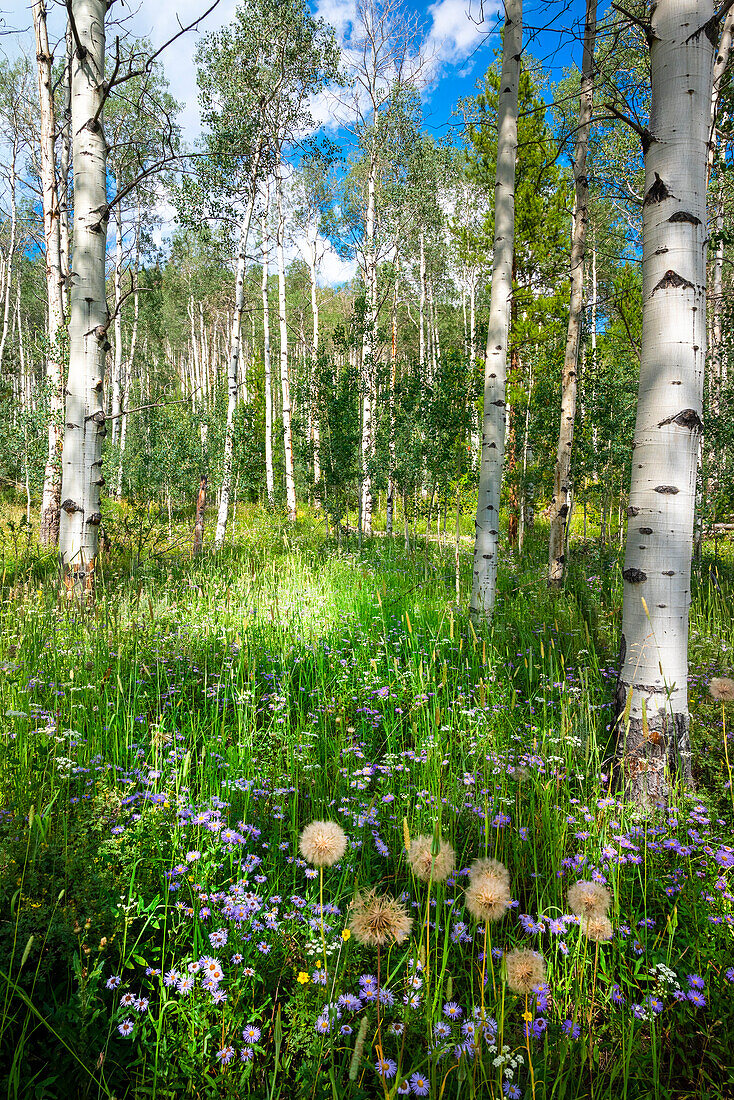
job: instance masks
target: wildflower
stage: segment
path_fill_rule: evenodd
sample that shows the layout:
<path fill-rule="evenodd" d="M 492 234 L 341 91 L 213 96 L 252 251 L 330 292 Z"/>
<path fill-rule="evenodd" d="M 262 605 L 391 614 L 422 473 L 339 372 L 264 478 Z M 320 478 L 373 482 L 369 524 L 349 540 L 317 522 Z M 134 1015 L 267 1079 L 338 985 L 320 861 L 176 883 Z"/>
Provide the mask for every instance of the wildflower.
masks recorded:
<path fill-rule="evenodd" d="M 299 849 L 304 858 L 310 863 L 318 867 L 331 866 L 342 858 L 346 850 L 347 844 L 347 837 L 344 831 L 338 823 L 329 821 L 314 821 L 305 827 L 300 838 Z"/>
<path fill-rule="evenodd" d="M 448 1038 L 451 1034 L 450 1026 L 442 1021 L 438 1021 L 434 1026 L 434 1036 L 438 1039 Z"/>
<path fill-rule="evenodd" d="M 567 1019 L 563 1022 L 562 1027 L 563 1031 L 566 1036 L 572 1039 L 577 1039 L 580 1034 L 580 1026 L 571 1019 Z"/>
<path fill-rule="evenodd" d="M 147 1011 L 149 1003 L 149 999 L 144 997 L 135 998 L 134 1007 L 137 1012 L 141 1014 Z"/>
<path fill-rule="evenodd" d="M 164 975 L 163 980 L 165 986 L 168 987 L 176 985 L 179 980 L 180 976 L 177 971 L 171 969 Z"/>
<path fill-rule="evenodd" d="M 251 1046 L 247 1046 L 240 1049 L 240 1058 L 242 1062 L 252 1061 L 254 1057 L 254 1052 Z"/>
<path fill-rule="evenodd" d="M 448 1002 L 443 1007 L 444 1014 L 450 1019 L 458 1019 L 462 1016 L 463 1012 L 460 1006 L 455 1002 Z"/>
<path fill-rule="evenodd" d="M 123 994 L 120 1000 L 120 1005 L 124 1007 L 131 1007 L 135 1005 L 136 998 L 134 994 L 130 992 L 125 992 L 127 993 Z"/>
<path fill-rule="evenodd" d="M 126 1038 L 130 1036 L 134 1029 L 134 1024 L 131 1019 L 127 1019 L 118 1024 L 118 1031 L 121 1036 Z"/>
<path fill-rule="evenodd" d="M 210 957 L 205 957 L 200 960 L 201 966 L 205 976 L 211 981 L 218 983 L 223 979 L 224 973 L 220 963 L 217 959 Z"/>
<path fill-rule="evenodd" d="M 511 991 L 520 994 L 528 995 L 537 987 L 543 985 L 545 981 L 545 964 L 542 956 L 535 951 L 523 949 L 515 949 L 505 955 L 506 980 Z"/>
<path fill-rule="evenodd" d="M 699 975 L 694 973 L 687 976 L 687 980 L 691 988 L 698 990 L 703 990 L 705 986 L 704 980 Z"/>
<path fill-rule="evenodd" d="M 570 888 L 568 894 L 568 902 L 573 913 L 577 916 L 583 918 L 599 915 L 605 915 L 608 911 L 611 900 L 609 891 L 597 882 L 589 881 L 579 881 Z"/>
<path fill-rule="evenodd" d="M 327 1035 L 331 1030 L 331 1025 L 327 1016 L 321 1015 L 316 1019 L 315 1029 L 318 1035 Z"/>
<path fill-rule="evenodd" d="M 178 982 L 176 987 L 179 994 L 183 996 L 188 996 L 193 990 L 195 982 L 193 977 L 189 976 L 190 977 L 182 977 Z"/>
<path fill-rule="evenodd" d="M 621 992 L 620 986 L 615 984 L 611 988 L 611 998 L 613 1003 L 618 1006 L 621 1006 L 625 1004 L 625 999 Z"/>
<path fill-rule="evenodd" d="M 509 877 L 503 865 L 494 860 L 477 860 L 470 870 L 470 882 L 465 894 L 465 903 L 472 917 L 478 921 L 495 921 L 501 918 L 510 906 L 512 900 L 509 884 Z"/>
<path fill-rule="evenodd" d="M 730 983 L 734 983 L 734 967 L 728 968 L 725 972 L 724 976 Z"/>
<path fill-rule="evenodd" d="M 439 842 L 439 850 L 437 854 L 433 855 L 433 837 L 429 835 L 421 835 L 414 838 L 411 842 L 407 857 L 415 877 L 423 881 L 431 879 L 436 882 L 442 882 L 446 880 L 453 870 L 455 865 L 455 855 L 453 847 L 441 838 Z"/>
<path fill-rule="evenodd" d="M 698 989 L 690 989 L 687 993 L 687 1000 L 696 1007 L 706 1007 L 706 1001 L 704 996 Z"/>
<path fill-rule="evenodd" d="M 209 939 L 212 947 L 219 948 L 226 945 L 228 938 L 228 932 L 224 929 L 220 929 L 209 934 Z"/>
<path fill-rule="evenodd" d="M 235 1051 L 234 1047 L 230 1045 L 226 1045 L 216 1052 L 216 1058 L 221 1064 L 226 1065 L 230 1063 L 235 1055 Z"/>
<path fill-rule="evenodd" d="M 361 1002 L 360 998 L 351 993 L 341 994 L 338 1000 L 339 1005 L 352 1012 L 356 1011 L 361 1008 Z"/>
<path fill-rule="evenodd" d="M 384 1058 L 379 1058 L 375 1066 L 376 1071 L 379 1076 L 389 1079 L 393 1077 L 397 1070 L 397 1063 L 391 1059 L 382 1057 Z"/>
<path fill-rule="evenodd" d="M 430 1089 L 430 1084 L 427 1078 L 416 1072 L 411 1076 L 410 1083 L 414 1095 L 419 1096 L 428 1096 Z"/>
<path fill-rule="evenodd" d="M 593 913 L 582 920 L 582 930 L 589 940 L 596 942 L 602 942 L 610 940 L 613 935 L 613 928 L 609 919 L 606 915 L 599 913 Z"/>
<path fill-rule="evenodd" d="M 714 677 L 709 684 L 709 691 L 712 698 L 717 701 L 726 702 L 730 702 L 734 701 L 734 679 L 726 677 Z"/>
<path fill-rule="evenodd" d="M 519 1087 L 509 1081 L 505 1081 L 503 1085 L 503 1089 L 505 1096 L 509 1098 L 509 1100 L 520 1100 L 522 1093 Z"/>
<path fill-rule="evenodd" d="M 108 979 L 105 984 L 107 989 L 112 990 L 117 989 L 121 983 L 121 977 L 116 975 L 111 975 Z"/>
<path fill-rule="evenodd" d="M 228 996 L 225 990 L 218 987 L 211 990 L 211 995 L 212 1003 L 216 1005 L 226 1003 Z"/>
<path fill-rule="evenodd" d="M 348 1024 L 343 1024 L 340 1028 L 340 1034 L 347 1036 L 352 1034 L 353 1028 Z"/>
<path fill-rule="evenodd" d="M 403 905 L 388 895 L 379 896 L 373 890 L 365 894 L 356 896 L 352 904 L 353 912 L 350 922 L 350 929 L 360 944 L 379 947 L 393 941 L 397 943 L 403 942 L 410 933 L 412 921 Z"/>
<path fill-rule="evenodd" d="M 238 951 L 231 956 L 231 962 L 236 965 L 240 964 L 243 960 L 243 956 Z"/>
<path fill-rule="evenodd" d="M 397 1095 L 408 1095 L 410 1092 L 410 1085 L 407 1079 L 403 1079 L 398 1085 L 396 1092 L 397 1092 Z"/>
<path fill-rule="evenodd" d="M 304 971 L 300 971 L 297 977 L 297 982 L 300 984 L 307 984 L 310 980 L 308 973 Z"/>
<path fill-rule="evenodd" d="M 344 928 L 341 933 L 341 937 L 346 943 L 351 937 L 351 932 L 349 928 Z"/>
<path fill-rule="evenodd" d="M 260 1039 L 261 1033 L 261 1029 L 254 1025 L 250 1024 L 243 1030 L 242 1035 L 244 1042 L 249 1045 L 254 1045 Z"/>

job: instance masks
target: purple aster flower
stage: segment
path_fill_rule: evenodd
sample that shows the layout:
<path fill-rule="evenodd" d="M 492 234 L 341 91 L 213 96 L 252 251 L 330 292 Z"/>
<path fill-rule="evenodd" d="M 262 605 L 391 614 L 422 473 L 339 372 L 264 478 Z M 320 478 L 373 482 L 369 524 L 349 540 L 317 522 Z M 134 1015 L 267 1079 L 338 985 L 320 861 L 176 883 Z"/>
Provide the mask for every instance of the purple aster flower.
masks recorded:
<path fill-rule="evenodd" d="M 463 1014 L 463 1009 L 455 1002 L 448 1002 L 443 1007 L 443 1012 L 446 1017 L 452 1020 L 458 1020 Z"/>
<path fill-rule="evenodd" d="M 687 980 L 690 987 L 697 990 L 703 990 L 705 986 L 704 980 L 699 975 L 694 973 L 687 976 Z"/>
<path fill-rule="evenodd" d="M 386 1079 L 391 1079 L 397 1071 L 397 1063 L 393 1060 L 389 1058 L 381 1058 L 376 1062 L 375 1067 L 376 1073 L 380 1076 Z"/>
<path fill-rule="evenodd" d="M 689 1002 L 698 1008 L 706 1007 L 706 1001 L 704 996 L 698 989 L 690 989 L 687 994 L 687 998 Z"/>
<path fill-rule="evenodd" d="M 250 1024 L 243 1030 L 242 1035 L 244 1042 L 249 1045 L 257 1043 L 261 1035 L 261 1029 L 255 1025 Z"/>
<path fill-rule="evenodd" d="M 117 989 L 121 983 L 121 977 L 117 975 L 111 975 L 107 980 L 105 984 L 107 989 L 112 990 Z"/>
<path fill-rule="evenodd" d="M 118 1032 L 122 1037 L 127 1038 L 133 1033 L 134 1027 L 134 1022 L 130 1019 L 124 1019 L 118 1026 Z"/>
<path fill-rule="evenodd" d="M 230 1045 L 226 1045 L 216 1052 L 216 1058 L 221 1064 L 226 1065 L 231 1062 L 235 1055 L 235 1051 L 234 1047 Z"/>
<path fill-rule="evenodd" d="M 410 1083 L 413 1094 L 417 1096 L 428 1096 L 430 1089 L 430 1084 L 428 1079 L 420 1073 L 416 1072 L 411 1076 Z"/>
<path fill-rule="evenodd" d="M 567 1019 L 563 1021 L 562 1028 L 563 1031 L 566 1036 L 572 1039 L 577 1039 L 580 1034 L 580 1026 L 571 1019 Z"/>

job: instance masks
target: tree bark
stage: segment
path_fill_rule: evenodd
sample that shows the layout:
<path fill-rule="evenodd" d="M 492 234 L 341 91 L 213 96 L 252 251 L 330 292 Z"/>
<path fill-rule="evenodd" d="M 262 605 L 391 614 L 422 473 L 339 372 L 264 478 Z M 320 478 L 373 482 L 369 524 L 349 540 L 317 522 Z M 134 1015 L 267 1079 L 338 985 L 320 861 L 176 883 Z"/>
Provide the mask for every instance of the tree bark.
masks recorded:
<path fill-rule="evenodd" d="M 274 503 L 273 447 L 272 442 L 273 417 L 272 378 L 268 283 L 270 245 L 267 224 L 267 207 L 268 203 L 266 197 L 266 207 L 262 214 L 261 225 L 262 274 L 263 340 L 265 420 L 265 447 L 266 491 L 269 505 Z"/>
<path fill-rule="evenodd" d="M 706 26 L 713 17 L 712 0 L 661 0 L 652 11 L 650 56 L 652 94 L 649 127 L 645 142 L 645 196 L 643 204 L 643 317 L 641 362 L 626 545 L 620 669 L 616 692 L 617 735 L 616 780 L 629 797 L 646 807 L 667 798 L 671 770 L 690 782 L 691 766 L 687 688 L 688 621 L 697 457 L 701 429 L 706 327 L 706 185 L 714 47 Z"/>
<path fill-rule="evenodd" d="M 369 465 L 372 454 L 373 434 L 373 396 L 375 368 L 377 309 L 377 282 L 375 242 L 375 195 L 377 168 L 376 156 L 372 155 L 370 162 L 368 177 L 368 194 L 365 227 L 365 269 L 366 295 L 364 329 L 362 348 L 362 383 L 363 389 L 362 412 L 362 465 L 361 504 L 362 532 L 371 537 L 373 502 Z"/>
<path fill-rule="evenodd" d="M 64 582 L 71 595 L 93 597 L 93 571 L 98 549 L 102 476 L 102 442 L 106 431 L 103 398 L 105 356 L 109 346 L 107 335 L 109 320 L 105 290 L 105 259 L 108 212 L 106 200 L 106 143 L 101 120 L 104 91 L 105 27 L 106 0 L 73 0 L 73 15 L 79 39 L 72 60 L 72 122 L 74 181 L 74 241 L 69 334 L 70 350 L 63 449 L 60 534 L 59 543 Z"/>
<path fill-rule="evenodd" d="M 296 518 L 296 500 L 293 456 L 290 389 L 288 353 L 288 338 L 286 308 L 286 285 L 284 252 L 285 214 L 283 202 L 283 182 L 280 167 L 276 175 L 277 230 L 276 237 L 276 247 L 278 274 L 278 285 L 280 348 L 280 367 L 283 429 L 285 460 L 286 499 L 288 518 L 293 522 Z"/>
<path fill-rule="evenodd" d="M 193 556 L 199 555 L 203 547 L 203 542 L 204 524 L 206 504 L 207 479 L 206 475 L 202 475 L 200 482 L 200 488 L 197 497 L 196 513 L 193 544 Z"/>
<path fill-rule="evenodd" d="M 551 586 L 560 587 L 564 580 L 566 531 L 570 505 L 571 467 L 577 400 L 579 351 L 583 310 L 583 290 L 589 196 L 586 163 L 592 111 L 594 83 L 594 56 L 597 0 L 587 0 L 577 134 L 574 162 L 575 202 L 571 256 L 571 291 L 561 390 L 561 412 L 553 491 L 550 508 L 550 525 L 548 581 Z"/>
<path fill-rule="evenodd" d="M 253 212 L 257 194 L 257 183 L 263 140 L 259 140 L 253 159 L 249 182 L 250 192 L 247 208 L 241 226 L 237 260 L 234 312 L 231 329 L 227 379 L 228 383 L 228 394 L 223 461 L 223 469 L 215 536 L 215 544 L 218 549 L 224 542 L 229 510 L 234 452 L 234 418 L 237 406 L 242 316 L 244 304 L 244 287 L 247 257 L 247 246 Z"/>
<path fill-rule="evenodd" d="M 484 377 L 483 431 L 476 525 L 472 594 L 470 612 L 474 619 L 488 621 L 493 611 L 496 594 L 500 518 L 500 501 L 506 425 L 506 378 L 514 240 L 514 191 L 517 136 L 518 97 L 522 41 L 522 0 L 506 0 L 501 79 L 497 115 L 498 137 L 495 200 L 495 226 L 492 282 Z"/>

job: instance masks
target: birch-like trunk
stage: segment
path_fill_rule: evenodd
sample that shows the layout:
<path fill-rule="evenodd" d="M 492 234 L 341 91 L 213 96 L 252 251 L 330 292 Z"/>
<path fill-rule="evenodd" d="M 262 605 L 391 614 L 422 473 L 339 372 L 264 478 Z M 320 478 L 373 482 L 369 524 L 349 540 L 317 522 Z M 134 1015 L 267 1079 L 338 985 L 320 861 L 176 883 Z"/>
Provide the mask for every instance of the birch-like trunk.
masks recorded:
<path fill-rule="evenodd" d="M 370 462 L 373 446 L 373 396 L 375 369 L 376 338 L 377 286 L 375 239 L 375 195 L 377 168 L 376 156 L 372 155 L 369 167 L 367 205 L 365 225 L 365 265 L 366 299 L 364 330 L 362 345 L 362 431 L 361 448 L 362 452 L 361 487 L 361 531 L 369 537 L 372 533 L 372 521 L 373 501 L 370 470 Z"/>
<path fill-rule="evenodd" d="M 261 221 L 262 279 L 263 337 L 265 424 L 265 449 L 266 491 L 269 505 L 274 503 L 273 438 L 273 410 L 270 323 L 268 285 L 270 245 L 268 231 L 267 218 L 268 199 L 267 195 Z"/>
<path fill-rule="evenodd" d="M 123 252 L 122 227 L 121 213 L 118 206 L 115 213 L 115 256 L 113 274 L 114 306 L 114 338 L 111 411 L 112 429 L 111 442 L 113 446 L 117 445 L 120 429 L 121 398 L 123 355 L 123 339 L 121 305 L 122 299 L 122 274 Z"/>
<path fill-rule="evenodd" d="M 470 612 L 475 619 L 489 620 L 495 604 L 499 544 L 500 500 L 506 429 L 506 379 L 514 246 L 515 168 L 517 148 L 518 95 L 522 44 L 522 0 L 506 0 L 501 79 L 497 114 L 498 136 L 495 200 L 495 226 L 490 313 L 485 361 L 483 431 L 477 511 L 472 594 Z"/>
<path fill-rule="evenodd" d="M 319 331 L 320 321 L 317 289 L 316 238 L 315 236 L 310 248 L 308 261 L 310 280 L 312 319 L 313 370 L 317 369 L 319 346 Z M 320 455 L 320 429 L 318 411 L 312 400 L 311 410 L 313 425 L 313 472 L 314 484 L 318 484 L 321 478 Z"/>
<path fill-rule="evenodd" d="M 589 194 L 586 165 L 592 110 L 594 82 L 594 55 L 597 0 L 587 0 L 577 134 L 574 162 L 575 200 L 570 266 L 571 284 L 569 313 L 562 378 L 560 423 L 552 499 L 550 506 L 550 525 L 548 581 L 552 587 L 561 587 L 565 571 L 566 530 L 570 507 L 571 469 L 577 398 L 578 366 L 583 306 L 583 291 Z"/>
<path fill-rule="evenodd" d="M 68 273 L 68 216 L 66 212 L 66 195 L 61 206 L 57 184 L 55 160 L 56 121 L 53 94 L 53 57 L 49 48 L 45 0 L 40 0 L 32 7 L 36 46 L 40 112 L 40 167 L 46 264 L 45 268 L 48 315 L 48 349 L 46 365 L 46 378 L 49 394 L 48 446 L 42 493 L 39 539 L 43 546 L 58 545 L 60 520 L 62 423 L 63 417 L 63 369 L 60 343 L 65 321 L 65 278 Z M 68 89 L 68 63 L 65 70 L 66 85 Z M 67 182 L 62 175 L 61 186 L 65 187 Z"/>
<path fill-rule="evenodd" d="M 645 138 L 645 196 L 643 204 L 643 305 L 641 365 L 628 515 L 620 666 L 616 702 L 618 733 L 616 769 L 618 782 L 628 796 L 645 806 L 667 797 L 670 769 L 691 780 L 687 678 L 688 622 L 697 458 L 701 428 L 706 326 L 706 184 L 714 46 L 708 33 L 713 17 L 712 0 L 659 0 L 651 15 L 651 101 L 649 131 Z"/>
<path fill-rule="evenodd" d="M 71 154 L 71 70 L 73 51 L 73 41 L 70 27 L 67 22 L 63 83 L 63 115 L 60 126 L 60 134 L 61 144 L 57 185 L 59 213 L 60 255 L 64 314 L 68 316 L 70 300 L 70 273 L 71 265 L 69 217 L 69 185 Z"/>
<path fill-rule="evenodd" d="M 104 90 L 105 31 L 106 0 L 73 0 L 73 15 L 78 37 L 72 60 L 72 90 L 71 119 L 74 173 L 74 239 L 69 333 L 70 355 L 66 397 L 59 546 L 65 584 L 73 595 L 93 594 L 93 571 L 98 549 L 102 471 L 102 441 L 106 432 L 103 399 L 104 372 L 109 320 L 105 292 L 105 262 L 108 210 L 106 200 L 106 143 L 101 118 Z"/>
<path fill-rule="evenodd" d="M 17 197 L 16 193 L 17 181 L 16 169 L 18 150 L 18 136 L 14 131 L 11 146 L 11 159 L 9 175 L 11 212 L 10 223 L 10 232 L 3 290 L 3 310 L 2 329 L 0 333 L 0 371 L 2 367 L 10 320 L 10 306 L 12 286 L 13 263 L 17 239 Z"/>
<path fill-rule="evenodd" d="M 257 183 L 262 144 L 260 140 L 255 153 L 249 179 L 250 196 L 241 226 L 237 259 L 234 311 L 231 328 L 227 381 L 228 385 L 228 395 L 223 458 L 223 468 L 215 537 L 215 545 L 218 550 L 223 544 L 226 532 L 232 483 L 232 475 L 234 452 L 234 419 L 237 405 L 242 319 L 248 240 L 257 191 Z"/>
<path fill-rule="evenodd" d="M 419 363 L 421 378 L 423 378 L 423 370 L 425 363 L 425 315 L 426 293 L 426 275 L 424 234 L 421 233 L 419 239 L 420 250 L 419 257 Z"/>
<path fill-rule="evenodd" d="M 296 520 L 296 501 L 293 456 L 290 388 L 288 354 L 288 338 L 286 308 L 286 285 L 284 251 L 285 217 L 283 201 L 283 181 L 280 167 L 276 175 L 276 195 L 277 217 L 276 245 L 278 276 L 278 304 L 280 343 L 280 367 L 286 490 L 286 500 L 288 516 L 291 521 Z"/>

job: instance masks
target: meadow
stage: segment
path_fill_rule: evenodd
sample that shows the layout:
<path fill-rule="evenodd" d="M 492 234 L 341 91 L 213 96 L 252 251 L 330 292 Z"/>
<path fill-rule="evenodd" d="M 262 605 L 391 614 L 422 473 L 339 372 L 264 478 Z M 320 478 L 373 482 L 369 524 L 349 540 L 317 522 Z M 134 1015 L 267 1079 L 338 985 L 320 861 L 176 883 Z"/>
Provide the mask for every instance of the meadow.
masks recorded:
<path fill-rule="evenodd" d="M 709 681 L 732 672 L 734 565 L 731 544 L 707 545 L 693 584 L 690 684 L 695 787 L 648 816 L 620 802 L 611 783 L 611 714 L 621 602 L 620 550 L 575 532 L 567 585 L 556 597 L 545 586 L 547 533 L 539 524 L 520 559 L 508 550 L 502 562 L 497 610 L 491 629 L 476 632 L 466 617 L 471 545 L 460 551 L 462 607 L 455 607 L 454 550 L 419 538 L 408 552 L 398 539 L 328 541 L 318 516 L 304 512 L 295 525 L 261 510 L 240 508 L 234 536 L 221 553 L 190 558 L 190 516 L 173 529 L 142 513 L 117 518 L 93 610 L 74 606 L 59 596 L 55 561 L 35 548 L 14 512 L 3 521 L 0 665 L 0 1085 L 13 1098 L 309 1097 L 315 1100 L 373 1097 L 647 1098 L 734 1097 L 734 796 L 731 783 L 733 707 L 710 698 Z M 307 825 L 335 822 L 314 847 Z M 476 899 L 482 875 L 496 894 Z"/>

